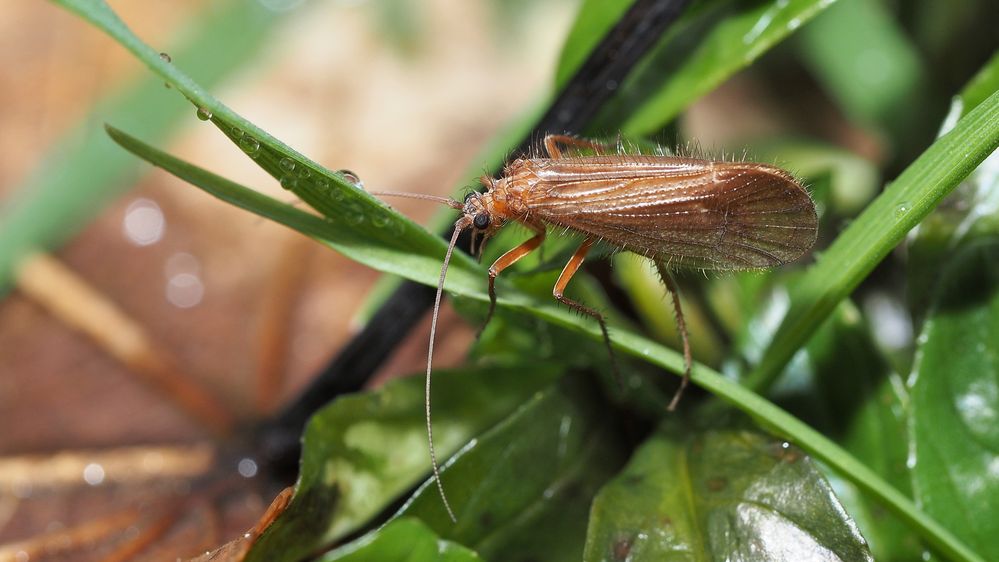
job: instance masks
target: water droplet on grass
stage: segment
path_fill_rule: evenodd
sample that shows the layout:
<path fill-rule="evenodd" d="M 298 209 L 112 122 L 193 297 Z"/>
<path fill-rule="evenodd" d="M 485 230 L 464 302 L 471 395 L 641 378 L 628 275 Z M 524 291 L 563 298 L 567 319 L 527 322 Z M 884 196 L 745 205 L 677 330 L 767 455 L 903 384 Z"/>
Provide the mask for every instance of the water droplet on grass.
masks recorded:
<path fill-rule="evenodd" d="M 199 107 L 196 113 L 197 118 L 202 121 L 207 121 L 212 119 L 213 115 L 211 111 L 207 108 Z"/>
<path fill-rule="evenodd" d="M 346 169 L 341 169 L 336 172 L 342 176 L 343 176 L 344 180 L 348 182 L 361 189 L 364 189 L 364 185 L 363 182 L 356 173 Z"/>
<path fill-rule="evenodd" d="M 905 217 L 911 209 L 909 204 L 907 202 L 903 202 L 896 207 L 894 213 L 896 219 L 901 219 Z"/>
<path fill-rule="evenodd" d="M 256 139 L 249 135 L 244 134 L 242 138 L 239 139 L 238 144 L 241 149 L 247 154 L 254 157 L 258 152 L 261 144 Z"/>

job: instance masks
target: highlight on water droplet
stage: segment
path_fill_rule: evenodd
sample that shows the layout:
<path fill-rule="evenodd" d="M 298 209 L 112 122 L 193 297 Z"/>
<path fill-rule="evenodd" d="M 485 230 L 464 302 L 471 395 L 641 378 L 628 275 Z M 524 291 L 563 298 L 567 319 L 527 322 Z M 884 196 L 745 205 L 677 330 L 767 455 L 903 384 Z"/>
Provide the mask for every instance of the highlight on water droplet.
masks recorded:
<path fill-rule="evenodd" d="M 159 57 L 166 62 L 170 63 L 172 60 L 171 56 L 168 53 L 164 52 L 159 52 Z"/>
<path fill-rule="evenodd" d="M 279 167 L 283 170 L 287 172 L 293 172 L 296 167 L 296 163 L 292 159 L 287 157 L 283 157 L 279 162 Z"/>
<path fill-rule="evenodd" d="M 207 121 L 212 119 L 213 115 L 211 111 L 207 108 L 199 107 L 196 113 L 197 118 L 202 121 Z"/>
<path fill-rule="evenodd" d="M 346 169 L 342 169 L 335 172 L 340 175 L 343 176 L 344 180 L 352 184 L 357 188 L 364 189 L 364 185 L 363 182 L 356 173 Z"/>
<path fill-rule="evenodd" d="M 900 219 L 904 217 L 911 209 L 909 203 L 904 202 L 896 206 L 894 213 L 896 219 Z"/>

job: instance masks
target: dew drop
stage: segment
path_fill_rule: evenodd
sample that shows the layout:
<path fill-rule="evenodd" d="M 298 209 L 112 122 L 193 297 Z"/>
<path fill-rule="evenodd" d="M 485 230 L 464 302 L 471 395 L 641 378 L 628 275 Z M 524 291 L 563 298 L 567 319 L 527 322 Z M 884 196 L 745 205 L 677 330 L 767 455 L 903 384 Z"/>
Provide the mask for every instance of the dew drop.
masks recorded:
<path fill-rule="evenodd" d="M 196 114 L 197 118 L 202 121 L 207 121 L 212 119 L 213 115 L 211 111 L 206 108 L 198 107 Z"/>
<path fill-rule="evenodd" d="M 330 189 L 330 184 L 327 180 L 323 179 L 319 179 L 316 183 L 317 189 L 322 193 L 328 193 Z"/>
<path fill-rule="evenodd" d="M 256 155 L 260 147 L 260 143 L 256 139 L 249 135 L 244 135 L 239 139 L 238 143 L 241 149 L 247 154 L 251 156 Z"/>
<path fill-rule="evenodd" d="M 364 189 L 363 181 L 359 177 L 356 173 L 346 169 L 341 169 L 336 172 L 342 176 L 343 176 L 344 180 L 348 182 L 361 189 Z"/>
<path fill-rule="evenodd" d="M 298 169 L 298 177 L 302 179 L 305 179 L 310 177 L 310 171 L 304 166 Z"/>
<path fill-rule="evenodd" d="M 903 202 L 896 207 L 894 213 L 896 219 L 901 219 L 905 217 L 911 209 L 907 202 Z"/>
<path fill-rule="evenodd" d="M 280 184 L 284 189 L 289 190 L 293 190 L 297 185 L 298 181 L 296 178 L 289 176 L 285 176 L 280 179 Z"/>
<path fill-rule="evenodd" d="M 354 203 L 347 206 L 346 222 L 352 226 L 360 226 L 364 221 L 364 216 L 358 204 Z"/>
<path fill-rule="evenodd" d="M 296 166 L 295 162 L 291 158 L 285 157 L 279 161 L 279 167 L 287 172 L 292 172 L 295 170 Z"/>
<path fill-rule="evenodd" d="M 166 62 L 170 63 L 172 60 L 171 56 L 168 53 L 164 52 L 159 52 L 159 57 Z"/>
<path fill-rule="evenodd" d="M 382 215 L 376 215 L 372 220 L 373 225 L 378 228 L 382 228 L 386 227 L 389 223 L 389 217 Z"/>

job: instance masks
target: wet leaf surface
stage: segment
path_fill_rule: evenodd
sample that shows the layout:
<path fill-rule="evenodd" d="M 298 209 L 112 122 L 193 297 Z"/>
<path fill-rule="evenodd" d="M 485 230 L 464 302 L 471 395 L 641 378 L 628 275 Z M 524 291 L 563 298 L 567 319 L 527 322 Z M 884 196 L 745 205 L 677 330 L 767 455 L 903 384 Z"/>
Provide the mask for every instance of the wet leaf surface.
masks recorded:
<path fill-rule="evenodd" d="M 915 496 L 925 510 L 954 531 L 987 559 L 999 558 L 999 485 L 999 355 L 996 348 L 999 332 L 999 243 L 993 238 L 969 246 L 959 251 L 942 271 L 940 284 L 934 293 L 931 308 L 920 337 L 915 366 L 909 382 L 911 389 L 911 411 L 912 467 Z"/>
<path fill-rule="evenodd" d="M 593 505 L 584 559 L 588 561 L 679 560 L 873 560 L 864 540 L 819 471 L 799 449 L 756 432 L 729 430 L 712 430 L 690 434 L 670 429 L 657 432 L 639 448 L 623 472 L 601 490 Z"/>
<path fill-rule="evenodd" d="M 442 540 L 429 528 L 417 519 L 409 518 L 401 518 L 390 522 L 382 528 L 320 558 L 324 562 L 477 562 L 483 560 L 473 552 L 453 542 Z"/>
<path fill-rule="evenodd" d="M 428 480 L 396 515 L 419 517 L 444 538 L 471 547 L 487 560 L 520 560 L 575 561 L 580 559 L 591 499 L 598 489 L 622 465 L 624 458 L 620 435 L 612 421 L 602 414 L 609 407 L 600 401 L 578 373 L 564 378 L 557 384 L 537 393 L 516 412 L 492 430 L 467 444 L 442 472 L 442 481 L 458 520 L 453 524 L 446 514 L 434 483 Z"/>
<path fill-rule="evenodd" d="M 295 560 L 354 531 L 427 475 L 430 469 L 423 409 L 423 377 L 411 377 L 391 382 L 376 391 L 340 398 L 315 415 L 305 431 L 300 475 L 294 498 L 286 513 L 267 531 L 251 552 L 249 560 Z M 557 368 L 541 365 L 521 366 L 514 368 L 496 368 L 436 373 L 432 404 L 435 421 L 435 444 L 440 459 L 444 459 L 465 443 L 500 420 L 535 392 L 546 386 L 561 373 Z M 456 488 L 464 482 L 459 477 L 452 477 Z"/>

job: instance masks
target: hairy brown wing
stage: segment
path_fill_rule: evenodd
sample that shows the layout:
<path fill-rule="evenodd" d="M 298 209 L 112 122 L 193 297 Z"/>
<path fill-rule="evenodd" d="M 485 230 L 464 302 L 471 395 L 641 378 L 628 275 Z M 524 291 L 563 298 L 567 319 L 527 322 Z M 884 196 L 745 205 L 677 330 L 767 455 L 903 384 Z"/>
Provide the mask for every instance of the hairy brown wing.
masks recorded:
<path fill-rule="evenodd" d="M 532 216 L 584 233 L 591 234 L 631 251 L 684 267 L 723 270 L 769 268 L 797 259 L 812 246 L 816 238 L 817 220 L 813 202 L 802 186 L 783 170 L 767 165 L 747 163 L 728 163 L 665 157 L 639 157 L 629 171 L 616 165 L 612 156 L 541 161 L 534 171 L 538 181 L 527 195 L 526 202 Z"/>

